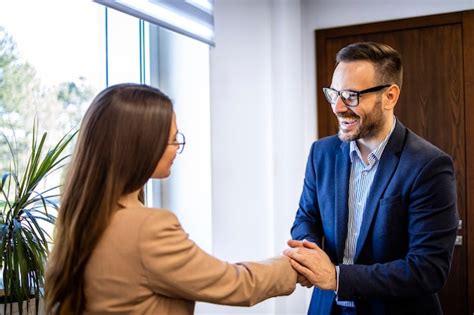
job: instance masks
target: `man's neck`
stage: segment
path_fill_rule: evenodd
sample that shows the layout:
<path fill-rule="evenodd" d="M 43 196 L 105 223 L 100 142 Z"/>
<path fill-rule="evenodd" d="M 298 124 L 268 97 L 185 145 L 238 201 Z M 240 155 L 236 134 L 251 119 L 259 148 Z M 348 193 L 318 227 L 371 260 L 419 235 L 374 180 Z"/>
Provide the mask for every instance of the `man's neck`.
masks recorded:
<path fill-rule="evenodd" d="M 388 135 L 392 129 L 394 122 L 395 124 L 394 116 L 392 114 L 388 121 L 384 126 L 380 132 L 376 135 L 372 137 L 368 138 L 364 138 L 356 140 L 356 144 L 360 150 L 364 163 L 368 164 L 368 155 L 376 149 L 383 141 Z"/>

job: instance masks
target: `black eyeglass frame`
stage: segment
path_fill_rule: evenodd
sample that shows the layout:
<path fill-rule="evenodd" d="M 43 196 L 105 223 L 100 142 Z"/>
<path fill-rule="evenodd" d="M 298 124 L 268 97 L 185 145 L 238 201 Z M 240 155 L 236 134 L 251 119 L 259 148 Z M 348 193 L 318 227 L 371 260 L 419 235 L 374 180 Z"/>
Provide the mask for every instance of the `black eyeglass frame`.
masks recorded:
<path fill-rule="evenodd" d="M 176 137 L 177 139 L 178 135 L 181 135 L 182 139 L 182 141 L 180 142 L 176 140 L 175 142 L 169 143 L 167 144 L 170 145 L 174 145 L 178 146 L 177 150 L 177 154 L 181 154 L 184 150 L 185 144 L 186 144 L 186 140 L 184 134 L 180 132 L 177 132 Z"/>
<path fill-rule="evenodd" d="M 336 103 L 337 99 L 337 97 L 336 97 L 334 102 L 332 102 L 328 94 L 329 89 L 330 90 L 336 92 L 346 106 L 351 107 L 355 107 L 359 105 L 359 99 L 361 95 L 373 92 L 377 92 L 383 89 L 391 86 L 391 84 L 385 84 L 358 91 L 348 89 L 339 91 L 335 89 L 328 87 L 323 88 L 323 92 L 327 101 L 332 105 Z M 357 101 L 355 105 L 346 103 L 347 99 L 347 98 L 354 95 L 357 96 Z M 346 97 L 342 95 L 345 92 L 354 93 L 351 95 Z"/>

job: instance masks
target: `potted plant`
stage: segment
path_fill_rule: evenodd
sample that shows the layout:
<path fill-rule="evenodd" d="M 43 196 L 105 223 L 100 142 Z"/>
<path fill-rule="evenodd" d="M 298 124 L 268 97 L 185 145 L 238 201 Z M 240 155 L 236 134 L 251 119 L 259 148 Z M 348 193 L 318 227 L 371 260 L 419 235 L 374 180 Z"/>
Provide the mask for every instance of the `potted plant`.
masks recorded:
<path fill-rule="evenodd" d="M 3 138 L 7 146 L 11 160 L 9 170 L 0 177 L 0 268 L 2 268 L 3 282 L 3 294 L 0 298 L 1 310 L 5 314 L 22 313 L 34 313 L 38 314 L 40 298 L 43 294 L 44 271 L 49 251 L 48 245 L 51 241 L 51 231 L 56 219 L 57 202 L 59 185 L 45 189 L 39 189 L 39 184 L 52 173 L 63 167 L 69 155 L 65 154 L 65 149 L 71 141 L 77 132 L 70 132 L 49 149 L 45 151 L 47 135 L 46 131 L 39 139 L 35 121 L 31 135 L 31 143 L 24 168 L 20 170 L 18 149 L 10 142 L 2 132 Z"/>

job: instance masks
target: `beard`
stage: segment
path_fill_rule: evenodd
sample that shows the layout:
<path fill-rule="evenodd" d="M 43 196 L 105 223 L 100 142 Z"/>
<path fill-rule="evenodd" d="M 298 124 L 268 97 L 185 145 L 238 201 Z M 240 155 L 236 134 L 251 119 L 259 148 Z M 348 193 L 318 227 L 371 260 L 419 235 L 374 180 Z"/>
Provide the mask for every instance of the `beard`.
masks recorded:
<path fill-rule="evenodd" d="M 357 119 L 357 124 L 356 129 L 352 131 L 344 130 L 343 126 L 339 123 L 339 129 L 338 136 L 340 140 L 345 142 L 352 141 L 364 138 L 371 138 L 375 136 L 382 131 L 384 123 L 382 105 L 382 101 L 381 96 L 375 103 L 373 111 L 367 114 L 363 120 L 350 109 L 344 113 L 338 114 L 338 117 L 346 118 L 350 118 Z"/>

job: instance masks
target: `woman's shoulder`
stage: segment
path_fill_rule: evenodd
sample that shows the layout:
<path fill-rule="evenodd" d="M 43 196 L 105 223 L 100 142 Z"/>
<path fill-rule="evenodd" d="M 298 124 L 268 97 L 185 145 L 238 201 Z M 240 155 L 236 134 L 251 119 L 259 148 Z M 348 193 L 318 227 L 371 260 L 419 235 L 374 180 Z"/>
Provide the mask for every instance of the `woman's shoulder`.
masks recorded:
<path fill-rule="evenodd" d="M 123 208 L 117 211 L 117 214 L 120 214 L 124 216 L 134 216 L 138 217 L 155 216 L 161 216 L 165 217 L 169 216 L 176 217 L 176 216 L 171 210 L 163 208 L 140 207 L 126 207 L 128 208 Z"/>
<path fill-rule="evenodd" d="M 112 221 L 120 221 L 132 225 L 138 224 L 139 225 L 147 225 L 146 222 L 151 222 L 167 224 L 179 224 L 178 218 L 176 216 L 173 212 L 167 209 L 161 208 L 138 207 L 128 208 L 123 208 L 117 211 L 114 215 Z"/>

